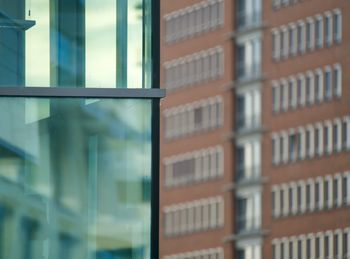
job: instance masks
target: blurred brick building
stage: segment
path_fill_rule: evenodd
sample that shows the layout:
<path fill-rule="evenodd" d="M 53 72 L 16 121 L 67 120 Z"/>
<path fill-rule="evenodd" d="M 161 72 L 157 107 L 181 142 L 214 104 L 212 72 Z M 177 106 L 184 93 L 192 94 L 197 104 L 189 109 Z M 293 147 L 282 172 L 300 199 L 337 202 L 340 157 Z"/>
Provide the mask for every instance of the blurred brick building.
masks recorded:
<path fill-rule="evenodd" d="M 161 77 L 162 87 L 167 88 L 167 96 L 162 103 L 161 165 L 160 254 L 165 259 L 219 259 L 226 258 L 249 259 L 268 259 L 350 258 L 350 164 L 349 160 L 350 140 L 350 90 L 347 86 L 350 79 L 346 72 L 350 64 L 350 35 L 346 26 L 350 23 L 350 2 L 342 0 L 267 0 L 241 0 L 237 1 L 219 0 L 163 0 L 161 4 L 162 19 L 161 28 Z"/>

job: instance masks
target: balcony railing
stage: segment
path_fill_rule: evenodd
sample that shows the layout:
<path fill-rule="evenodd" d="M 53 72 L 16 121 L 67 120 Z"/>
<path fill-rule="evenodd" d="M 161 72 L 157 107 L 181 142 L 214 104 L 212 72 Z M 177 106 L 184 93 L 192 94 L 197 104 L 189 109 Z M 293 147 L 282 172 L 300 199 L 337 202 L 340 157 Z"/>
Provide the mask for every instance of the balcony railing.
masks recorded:
<path fill-rule="evenodd" d="M 249 81 L 259 79 L 261 75 L 261 62 L 257 62 L 250 64 L 246 64 L 243 62 L 240 62 L 236 63 L 236 77 L 238 81 Z"/>
<path fill-rule="evenodd" d="M 253 130 L 258 129 L 261 125 L 261 116 L 260 114 L 256 114 L 251 116 L 245 116 L 241 114 L 239 114 L 236 118 L 236 130 L 240 132 Z"/>
<path fill-rule="evenodd" d="M 257 216 L 249 218 L 243 215 L 244 216 L 237 216 L 236 221 L 236 229 L 238 233 L 247 232 L 254 232 L 260 230 L 261 226 L 261 217 L 259 216 Z"/>
<path fill-rule="evenodd" d="M 261 166 L 259 165 L 255 165 L 257 166 L 247 167 L 238 167 L 236 170 L 236 181 L 239 182 L 248 182 L 255 181 L 261 178 Z"/>
<path fill-rule="evenodd" d="M 250 13 L 242 11 L 243 12 L 238 12 L 236 18 L 237 16 L 237 24 L 236 28 L 239 30 L 243 30 L 252 28 L 257 27 L 261 25 L 261 10 L 254 10 L 254 11 Z"/>

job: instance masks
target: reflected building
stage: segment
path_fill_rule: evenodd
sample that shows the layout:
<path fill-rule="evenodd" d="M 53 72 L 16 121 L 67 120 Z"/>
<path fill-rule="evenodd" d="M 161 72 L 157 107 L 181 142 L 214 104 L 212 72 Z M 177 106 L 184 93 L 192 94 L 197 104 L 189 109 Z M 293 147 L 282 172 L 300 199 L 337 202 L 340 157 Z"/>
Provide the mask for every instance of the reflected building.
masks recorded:
<path fill-rule="evenodd" d="M 139 0 L 128 1 L 62 0 L 49 1 L 41 0 L 17 1 L 0 1 L 0 233 L 0 258 L 27 259 L 54 259 L 58 258 L 91 259 L 128 259 L 157 258 L 158 237 L 154 233 L 158 232 L 158 179 L 158 150 L 157 143 L 159 99 L 164 96 L 164 91 L 156 89 L 158 74 L 152 76 L 152 71 L 158 71 L 157 62 L 152 61 L 158 57 L 156 46 L 159 40 L 155 21 L 158 5 L 157 1 Z"/>
<path fill-rule="evenodd" d="M 161 256 L 165 259 L 220 258 L 254 259 L 267 259 L 349 258 L 350 254 L 348 209 L 350 189 L 349 172 L 350 120 L 348 107 L 349 92 L 345 86 L 349 76 L 344 72 L 348 64 L 348 34 L 346 28 L 349 3 L 338 1 L 307 0 L 303 1 L 219 0 L 193 0 L 189 1 L 162 1 L 161 74 L 161 85 L 168 90 L 168 97 L 162 102 L 161 145 L 161 225 L 160 232 Z"/>

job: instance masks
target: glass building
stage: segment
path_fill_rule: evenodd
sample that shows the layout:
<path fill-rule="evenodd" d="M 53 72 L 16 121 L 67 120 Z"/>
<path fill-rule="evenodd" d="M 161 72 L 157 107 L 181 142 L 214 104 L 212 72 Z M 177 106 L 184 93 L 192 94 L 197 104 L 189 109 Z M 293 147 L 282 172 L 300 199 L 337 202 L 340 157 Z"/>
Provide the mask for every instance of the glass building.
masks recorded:
<path fill-rule="evenodd" d="M 0 259 L 121 259 L 158 258 L 158 239 L 159 99 L 164 96 L 164 90 L 156 89 L 159 85 L 159 28 L 159 2 L 154 0 L 0 0 Z"/>

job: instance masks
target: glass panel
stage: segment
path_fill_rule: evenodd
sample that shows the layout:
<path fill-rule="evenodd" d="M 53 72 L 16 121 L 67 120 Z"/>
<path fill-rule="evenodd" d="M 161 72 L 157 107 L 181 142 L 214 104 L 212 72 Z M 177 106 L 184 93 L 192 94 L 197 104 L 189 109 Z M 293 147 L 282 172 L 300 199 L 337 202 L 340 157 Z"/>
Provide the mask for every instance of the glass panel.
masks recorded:
<path fill-rule="evenodd" d="M 88 259 L 121 258 L 150 258 L 150 223 L 151 155 L 151 101 L 149 100 L 57 98 L 5 98 L 0 98 L 0 119 L 3 123 L 0 129 L 0 248 L 6 243 L 6 258 Z M 2 227 L 5 218 L 7 230 Z M 7 239 L 1 238 L 5 230 Z M 18 239 L 22 245 L 17 244 Z"/>
<path fill-rule="evenodd" d="M 0 86 L 31 86 L 94 87 L 150 88 L 151 82 L 151 0 L 122 0 L 118 1 L 110 0 L 54 0 L 50 1 L 44 0 L 5 0 L 0 2 L 0 57 Z"/>

